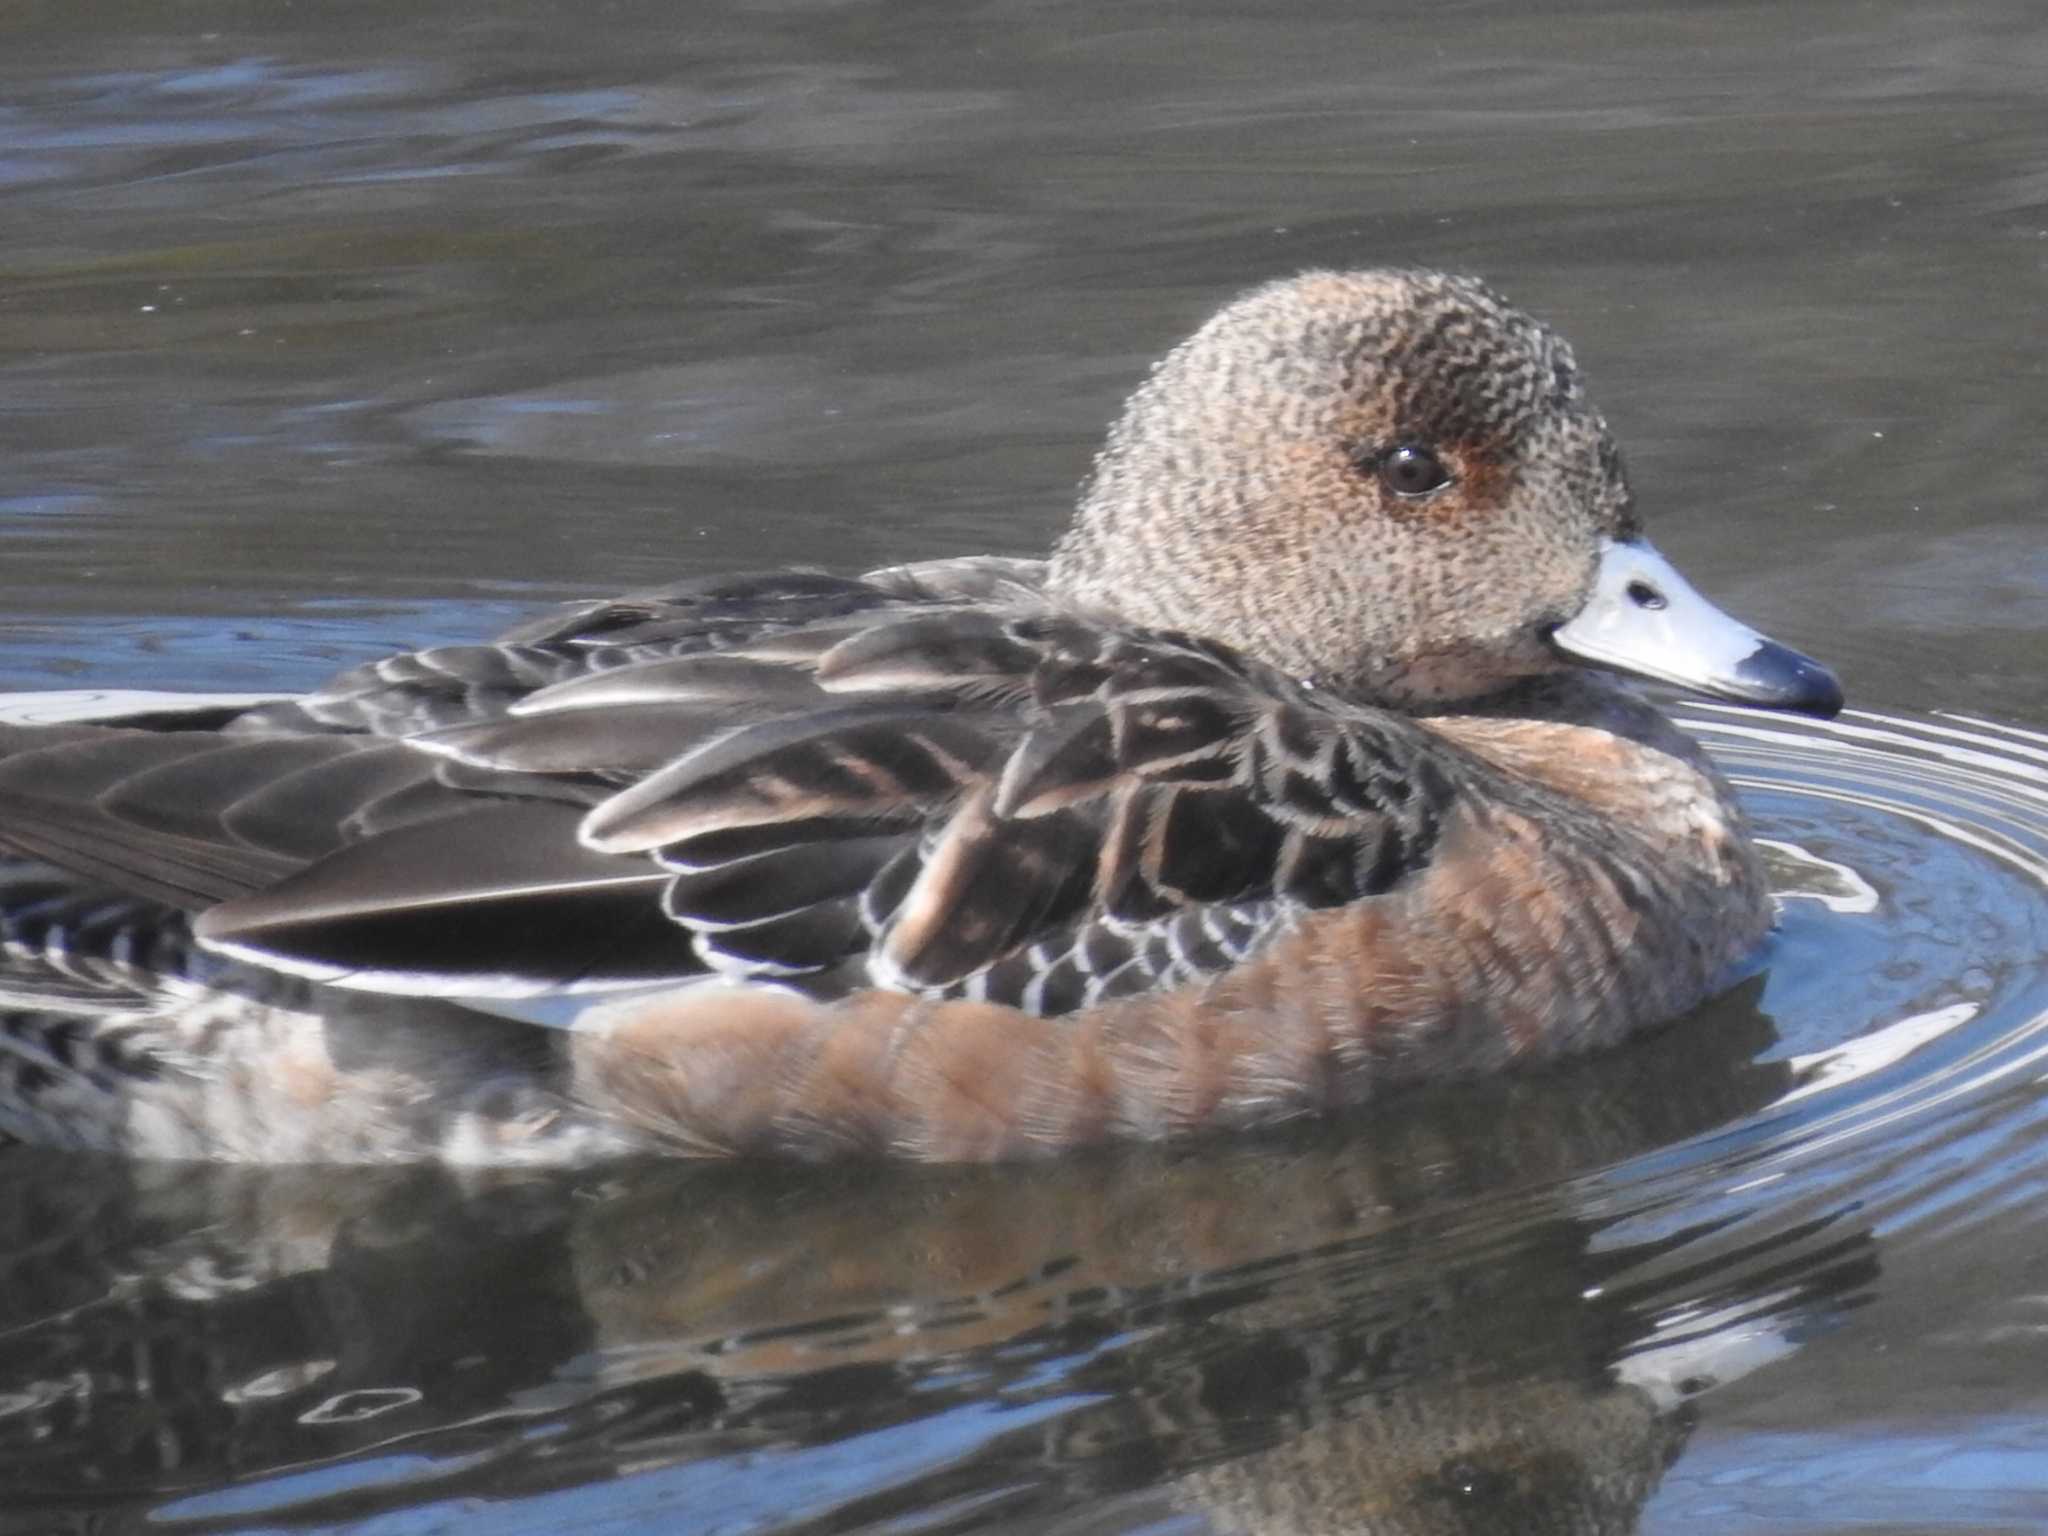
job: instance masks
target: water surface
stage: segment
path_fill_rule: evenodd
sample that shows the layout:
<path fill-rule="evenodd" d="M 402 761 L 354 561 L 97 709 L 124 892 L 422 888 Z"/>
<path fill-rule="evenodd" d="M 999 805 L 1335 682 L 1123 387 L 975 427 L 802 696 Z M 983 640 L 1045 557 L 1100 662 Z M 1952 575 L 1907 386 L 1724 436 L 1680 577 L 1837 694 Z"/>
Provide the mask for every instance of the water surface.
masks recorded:
<path fill-rule="evenodd" d="M 1237 288 L 1306 266 L 1409 262 L 1477 271 L 1566 331 L 1623 443 L 1658 540 L 1704 588 L 1760 627 L 1838 665 L 1864 716 L 1816 729 L 1697 709 L 1773 842 L 1785 922 L 1765 973 L 1681 1029 L 1571 1072 L 1416 1099 L 1306 1137 L 1025 1170 L 838 1172 L 654 1168 L 527 1182 L 132 1169 L 0 1155 L 0 1532 L 325 1528 L 377 1532 L 904 1530 L 2034 1531 L 2048 1522 L 2040 1081 L 2048 543 L 2040 534 L 2048 245 L 2048 32 L 2028 4 L 1452 4 L 1389 17 L 1353 6 L 980 3 L 174 5 L 11 6 L 0 30 L 0 685 L 291 688 L 397 645 L 479 634 L 540 603 L 708 570 L 1044 548 L 1104 425 L 1148 361 Z"/>

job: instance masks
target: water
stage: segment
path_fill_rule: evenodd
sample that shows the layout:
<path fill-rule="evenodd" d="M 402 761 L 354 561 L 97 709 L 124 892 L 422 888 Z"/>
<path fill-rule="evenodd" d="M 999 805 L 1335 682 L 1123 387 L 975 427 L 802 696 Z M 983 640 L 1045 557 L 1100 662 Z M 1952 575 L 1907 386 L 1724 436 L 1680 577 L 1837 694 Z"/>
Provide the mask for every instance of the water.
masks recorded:
<path fill-rule="evenodd" d="M 2048 548 L 2040 533 L 2048 244 L 2048 37 L 2030 5 L 1458 4 L 1388 18 L 1353 7 L 858 3 L 259 6 L 14 6 L 0 26 L 0 686 L 294 687 L 389 647 L 481 633 L 542 602 L 710 569 L 1044 547 L 1115 403 L 1152 357 L 1237 287 L 1310 264 L 1415 263 L 1476 270 L 1566 331 L 1622 440 L 1660 545 L 1732 611 L 1840 667 L 1861 714 L 1822 728 L 1695 708 L 1773 843 L 1785 921 L 1766 972 L 1686 1026 L 1571 1071 L 1408 1100 L 1316 1135 L 1018 1170 L 625 1169 L 535 1182 L 130 1169 L 12 1150 L 0 1165 L 0 1530 L 707 1531 L 776 1530 L 2033 1531 L 2048 1523 L 2042 1225 Z"/>

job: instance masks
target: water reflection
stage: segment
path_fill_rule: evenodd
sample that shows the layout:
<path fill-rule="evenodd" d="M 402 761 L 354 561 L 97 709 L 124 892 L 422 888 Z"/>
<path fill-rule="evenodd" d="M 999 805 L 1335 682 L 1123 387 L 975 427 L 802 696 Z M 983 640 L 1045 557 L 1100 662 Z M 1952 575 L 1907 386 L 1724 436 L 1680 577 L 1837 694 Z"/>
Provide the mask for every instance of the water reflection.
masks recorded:
<path fill-rule="evenodd" d="M 0 1387 L 10 1509 L 63 1508 L 82 1496 L 208 1527 L 234 1517 L 314 1519 L 484 1490 L 533 1496 L 602 1478 L 658 1478 L 655 1503 L 751 1474 L 752 1497 L 794 1517 L 809 1496 L 849 1517 L 864 1500 L 917 1509 L 994 1496 L 1013 1515 L 1155 1486 L 1224 1529 L 1273 1529 L 1259 1501 L 1305 1499 L 1297 1515 L 1368 1503 L 1396 1530 L 1566 1528 L 1565 1513 L 1621 1530 L 1684 1433 L 1668 1411 L 1705 1378 L 1690 1357 L 1681 1381 L 1629 1354 L 1675 1299 L 1630 1289 L 1633 1249 L 1594 1251 L 1570 1179 L 1752 1111 L 1785 1091 L 1793 1068 L 1753 1060 L 1773 1035 L 1750 986 L 1705 1029 L 1671 1030 L 1637 1051 L 1552 1075 L 1408 1099 L 1360 1127 L 1255 1144 L 1085 1159 L 1036 1169 L 803 1170 L 652 1165 L 545 1182 L 463 1185 L 438 1175 L 158 1169 L 13 1154 L 6 1160 Z M 1860 1244 L 1836 1236 L 1794 1252 L 1749 1301 L 1771 1324 L 1832 1305 L 1875 1272 Z M 930 1431 L 909 1463 L 885 1451 L 911 1423 Z"/>

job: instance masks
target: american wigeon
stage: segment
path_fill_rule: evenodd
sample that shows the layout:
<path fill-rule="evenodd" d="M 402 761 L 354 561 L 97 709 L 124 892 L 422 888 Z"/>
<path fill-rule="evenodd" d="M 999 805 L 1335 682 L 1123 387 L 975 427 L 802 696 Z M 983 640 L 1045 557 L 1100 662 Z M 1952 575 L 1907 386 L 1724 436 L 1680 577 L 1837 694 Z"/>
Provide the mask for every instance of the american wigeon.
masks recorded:
<path fill-rule="evenodd" d="M 1485 1072 L 1610 1044 L 1696 1006 L 1752 958 L 1771 921 L 1762 874 L 1731 793 L 1698 748 L 1616 671 L 1768 707 L 1834 713 L 1842 695 L 1827 671 L 1720 614 L 1646 543 L 1618 454 L 1563 341 L 1474 280 L 1426 272 L 1307 273 L 1236 299 L 1163 360 L 1129 400 L 1050 559 L 952 559 L 867 573 L 723 576 L 572 609 L 482 646 L 432 648 L 353 669 L 308 697 L 236 711 L 5 733 L 0 742 L 0 840 L 15 851 L 0 931 L 21 977 L 0 1043 L 0 1127 L 30 1137 L 158 1155 L 276 1160 L 567 1160 L 629 1150 L 978 1158 L 1272 1123 L 1360 1102 L 1397 1084 Z M 531 1022 L 549 1000 L 575 1015 L 563 1029 Z"/>

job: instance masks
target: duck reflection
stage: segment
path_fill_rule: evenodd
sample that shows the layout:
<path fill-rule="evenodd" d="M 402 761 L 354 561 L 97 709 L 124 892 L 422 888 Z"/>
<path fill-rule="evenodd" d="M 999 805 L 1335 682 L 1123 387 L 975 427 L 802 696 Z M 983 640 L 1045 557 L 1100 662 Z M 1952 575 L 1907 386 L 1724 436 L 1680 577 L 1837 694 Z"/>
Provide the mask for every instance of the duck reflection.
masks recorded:
<path fill-rule="evenodd" d="M 1592 1183 L 1602 1170 L 1749 1115 L 1795 1086 L 1751 985 L 1637 1048 L 1554 1072 L 1411 1095 L 1312 1133 L 1007 1168 L 651 1166 L 464 1183 L 441 1171 L 275 1170 L 99 1163 L 12 1149 L 0 1174 L 0 1532 L 96 1529 L 146 1513 L 171 1529 L 347 1516 L 462 1496 L 548 1500 L 605 1483 L 608 1510 L 688 1509 L 674 1529 L 714 1528 L 742 1504 L 763 1527 L 857 1527 L 906 1515 L 1079 1531 L 1173 1515 L 1218 1531 L 1627 1532 L 1687 1433 L 1688 1401 L 1713 1385 L 1720 1328 L 1780 1338 L 1875 1282 L 1870 1234 L 1843 1216 L 1726 1240 L 1672 1217 L 1653 1241 L 1616 1245 Z M 1659 1322 L 1704 1317 L 1682 1341 Z"/>

